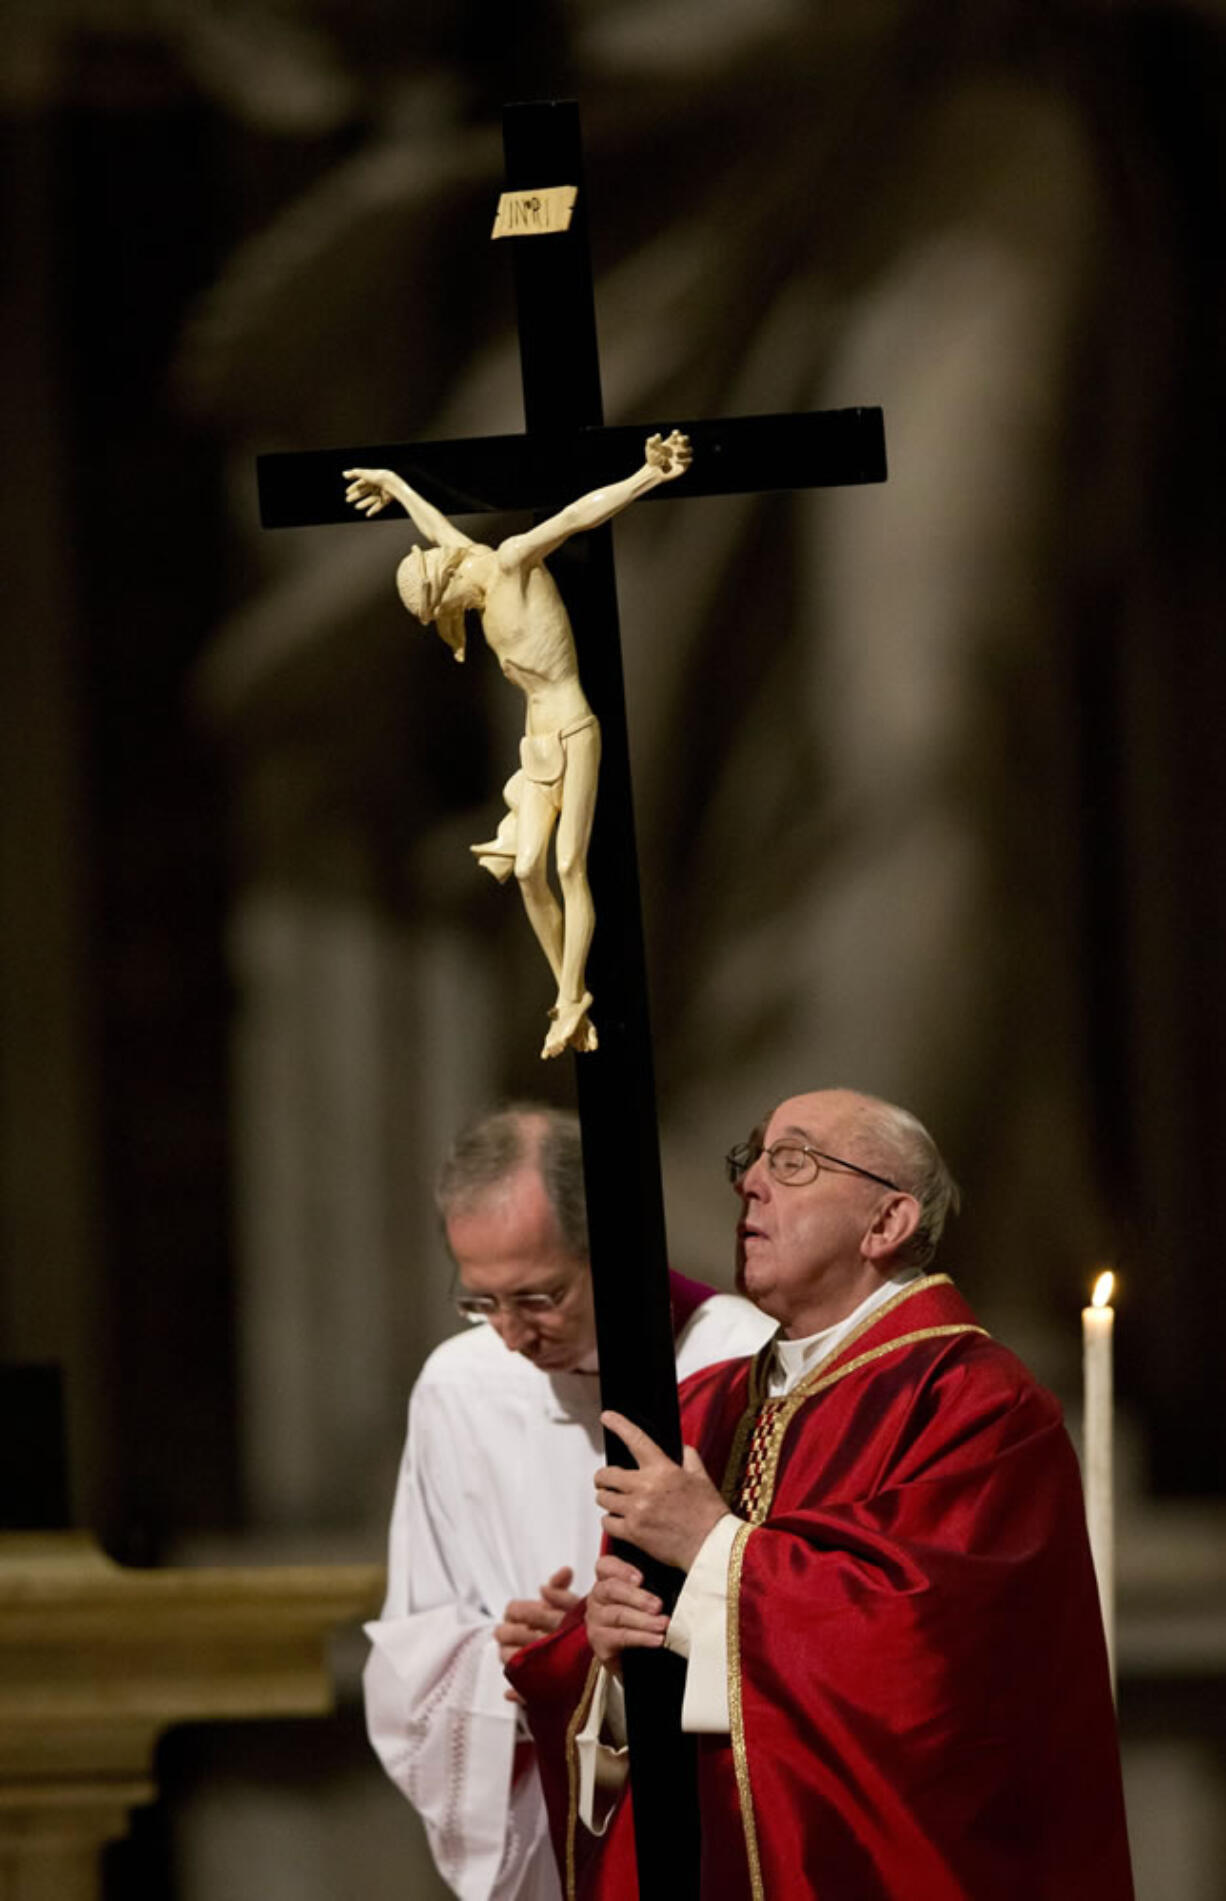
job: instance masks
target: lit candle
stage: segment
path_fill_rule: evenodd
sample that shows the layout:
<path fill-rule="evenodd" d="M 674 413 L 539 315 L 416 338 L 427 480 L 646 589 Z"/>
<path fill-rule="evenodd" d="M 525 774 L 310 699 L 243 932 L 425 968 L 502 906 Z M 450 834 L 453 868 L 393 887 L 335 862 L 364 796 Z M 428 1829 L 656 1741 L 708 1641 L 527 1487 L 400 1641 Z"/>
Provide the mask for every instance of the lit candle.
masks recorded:
<path fill-rule="evenodd" d="M 1083 1444 L 1086 1515 L 1113 1684 L 1115 1680 L 1114 1519 L 1113 1496 L 1113 1309 L 1110 1304 L 1115 1276 L 1108 1270 L 1097 1277 L 1089 1306 L 1082 1309 L 1084 1392 Z"/>

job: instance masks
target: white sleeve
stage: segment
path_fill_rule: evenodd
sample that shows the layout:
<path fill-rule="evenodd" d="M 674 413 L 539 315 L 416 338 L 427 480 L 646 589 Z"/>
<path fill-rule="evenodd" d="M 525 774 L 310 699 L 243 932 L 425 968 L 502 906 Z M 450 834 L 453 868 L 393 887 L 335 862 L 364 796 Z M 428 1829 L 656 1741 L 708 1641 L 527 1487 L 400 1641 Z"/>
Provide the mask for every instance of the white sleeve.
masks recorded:
<path fill-rule="evenodd" d="M 728 1569 L 733 1543 L 745 1521 L 728 1512 L 716 1523 L 697 1553 L 673 1610 L 664 1646 L 688 1659 L 681 1722 L 683 1732 L 728 1734 L 730 1727 L 727 1681 L 727 1627 Z"/>
<path fill-rule="evenodd" d="M 629 1768 L 625 1721 L 624 1693 L 620 1680 L 602 1667 L 598 1674 L 586 1721 L 576 1737 L 578 1765 L 578 1815 L 590 1832 L 603 1835 L 627 1777 Z"/>
<path fill-rule="evenodd" d="M 737 1295 L 717 1293 L 698 1306 L 678 1335 L 676 1347 L 678 1381 L 709 1365 L 753 1354 L 778 1330 L 777 1324 L 746 1299 Z"/>
<path fill-rule="evenodd" d="M 466 1574 L 464 1530 L 451 1513 L 448 1501 L 460 1495 L 448 1481 L 446 1420 L 420 1385 L 410 1404 L 408 1437 L 395 1498 L 389 1544 L 388 1593 L 380 1619 L 365 1626 L 373 1647 L 363 1676 L 367 1725 L 371 1743 L 390 1777 L 422 1817 L 439 1872 L 463 1901 L 488 1901 L 497 1883 L 507 1842 L 517 1708 L 505 1698 L 506 1682 L 493 1632 L 496 1621 Z"/>
<path fill-rule="evenodd" d="M 744 1521 L 729 1512 L 717 1522 L 696 1555 L 674 1609 L 664 1645 L 688 1660 L 681 1724 L 683 1732 L 727 1734 L 730 1727 L 727 1685 L 727 1574 L 732 1545 Z M 602 1834 L 628 1772 L 623 1693 L 620 1682 L 603 1668 L 599 1672 L 586 1721 L 576 1737 L 579 1775 L 578 1813 L 588 1830 Z"/>

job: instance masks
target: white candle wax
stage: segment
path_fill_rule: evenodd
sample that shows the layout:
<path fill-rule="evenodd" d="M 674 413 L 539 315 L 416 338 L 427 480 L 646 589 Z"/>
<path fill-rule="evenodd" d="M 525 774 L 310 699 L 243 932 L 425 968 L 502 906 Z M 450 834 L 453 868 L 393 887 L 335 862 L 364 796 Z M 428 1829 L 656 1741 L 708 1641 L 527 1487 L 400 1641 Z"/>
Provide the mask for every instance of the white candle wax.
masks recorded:
<path fill-rule="evenodd" d="M 1113 1488 L 1113 1308 L 1109 1305 L 1114 1276 L 1101 1275 L 1094 1291 L 1094 1303 L 1082 1310 L 1084 1391 L 1084 1482 L 1087 1520 L 1113 1682 L 1115 1678 L 1114 1513 Z"/>

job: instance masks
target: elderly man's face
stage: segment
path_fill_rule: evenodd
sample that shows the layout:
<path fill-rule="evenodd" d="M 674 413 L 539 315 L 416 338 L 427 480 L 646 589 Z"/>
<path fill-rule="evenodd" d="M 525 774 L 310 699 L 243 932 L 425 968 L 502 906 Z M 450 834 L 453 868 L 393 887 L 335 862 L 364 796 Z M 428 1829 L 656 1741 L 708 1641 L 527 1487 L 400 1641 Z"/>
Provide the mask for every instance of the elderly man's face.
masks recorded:
<path fill-rule="evenodd" d="M 869 1238 L 879 1209 L 897 1196 L 871 1180 L 823 1166 L 812 1182 L 797 1187 L 774 1180 L 763 1153 L 737 1183 L 743 1206 L 738 1227 L 738 1280 L 748 1295 L 793 1337 L 804 1337 L 844 1318 L 889 1274 L 890 1263 L 876 1258 Z M 857 1098 L 844 1091 L 825 1091 L 786 1100 L 772 1113 L 762 1138 L 764 1149 L 786 1138 L 872 1169 L 874 1158 L 857 1152 L 855 1127 Z"/>
<path fill-rule="evenodd" d="M 538 1170 L 529 1164 L 489 1191 L 472 1209 L 450 1216 L 445 1229 L 464 1293 L 494 1297 L 500 1304 L 489 1320 L 507 1348 L 520 1353 L 545 1371 L 564 1371 L 576 1367 L 595 1347 L 595 1328 L 590 1269 L 566 1250 Z M 556 1305 L 528 1313 L 513 1296 L 542 1293 L 557 1296 Z"/>

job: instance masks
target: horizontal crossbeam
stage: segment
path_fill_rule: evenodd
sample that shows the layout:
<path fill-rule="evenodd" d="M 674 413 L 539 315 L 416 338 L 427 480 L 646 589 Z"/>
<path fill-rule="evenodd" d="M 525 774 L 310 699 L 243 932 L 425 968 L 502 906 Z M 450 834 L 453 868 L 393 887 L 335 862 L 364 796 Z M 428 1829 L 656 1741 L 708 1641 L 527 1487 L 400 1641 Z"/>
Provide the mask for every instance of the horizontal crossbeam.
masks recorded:
<path fill-rule="evenodd" d="M 345 502 L 344 469 L 355 466 L 392 468 L 448 516 L 512 511 L 552 512 L 581 494 L 619 480 L 640 464 L 645 437 L 678 428 L 691 438 L 694 462 L 682 481 L 657 489 L 649 500 L 882 482 L 887 474 L 882 411 L 874 406 L 831 411 L 595 428 L 560 434 L 548 432 L 260 455 L 257 462 L 261 520 L 265 528 L 310 526 L 355 521 L 354 511 Z M 403 517 L 395 505 L 382 519 Z"/>

